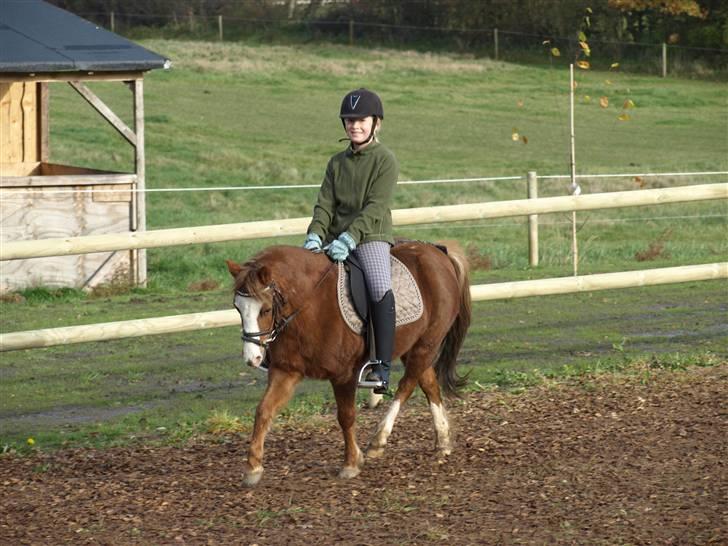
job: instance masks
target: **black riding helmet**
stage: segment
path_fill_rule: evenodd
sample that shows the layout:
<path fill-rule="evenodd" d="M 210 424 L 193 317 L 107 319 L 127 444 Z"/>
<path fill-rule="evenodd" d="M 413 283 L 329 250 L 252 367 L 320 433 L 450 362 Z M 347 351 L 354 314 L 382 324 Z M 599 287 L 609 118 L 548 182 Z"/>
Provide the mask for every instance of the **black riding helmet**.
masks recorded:
<path fill-rule="evenodd" d="M 356 119 L 374 116 L 383 120 L 383 108 L 381 100 L 377 94 L 364 88 L 359 88 L 348 93 L 342 101 L 340 112 L 340 119 L 352 118 Z"/>
<path fill-rule="evenodd" d="M 371 132 L 365 143 L 369 142 L 374 138 L 377 119 L 383 119 L 383 108 L 381 100 L 377 94 L 365 88 L 359 88 L 348 93 L 342 101 L 340 111 L 340 116 L 342 123 L 345 129 L 345 119 L 357 119 L 369 117 L 373 117 L 373 123 Z"/>

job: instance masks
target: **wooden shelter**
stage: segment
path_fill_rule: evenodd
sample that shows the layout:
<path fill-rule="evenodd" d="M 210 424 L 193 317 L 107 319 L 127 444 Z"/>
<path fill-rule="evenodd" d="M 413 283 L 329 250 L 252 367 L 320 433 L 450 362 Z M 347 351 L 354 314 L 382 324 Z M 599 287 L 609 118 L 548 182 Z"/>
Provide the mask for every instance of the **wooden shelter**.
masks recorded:
<path fill-rule="evenodd" d="M 94 24 L 40 0 L 1 0 L 0 5 L 0 245 L 12 241 L 71 237 L 145 230 L 145 175 L 143 78 L 146 71 L 169 66 L 168 60 Z M 49 88 L 60 83 L 69 84 L 134 148 L 134 171 L 129 173 L 110 172 L 50 162 L 49 122 Z M 146 284 L 146 257 L 144 249 L 1 262 L 0 267 L 0 292 L 38 286 L 90 288 L 114 280 L 140 285 Z M 129 127 L 86 84 L 95 81 L 114 81 L 129 87 L 133 104 L 133 126 Z"/>

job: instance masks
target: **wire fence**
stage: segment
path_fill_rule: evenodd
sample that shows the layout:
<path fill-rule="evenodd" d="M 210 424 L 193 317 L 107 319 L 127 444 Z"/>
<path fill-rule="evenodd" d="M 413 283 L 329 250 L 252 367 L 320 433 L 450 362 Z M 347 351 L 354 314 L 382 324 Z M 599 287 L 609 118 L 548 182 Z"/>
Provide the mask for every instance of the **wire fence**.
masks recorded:
<path fill-rule="evenodd" d="M 273 185 L 256 185 L 234 186 L 156 188 L 147 188 L 139 189 L 133 188 L 121 190 L 117 189 L 78 189 L 78 188 L 58 190 L 43 188 L 43 195 L 57 194 L 116 193 L 120 191 L 138 193 L 215 192 L 258 190 L 268 190 L 319 189 L 321 184 L 275 184 Z M 673 178 L 703 176 L 728 176 L 728 171 L 705 171 L 699 172 L 632 173 L 612 173 L 575 175 L 578 180 L 601 179 L 613 179 L 618 178 L 639 180 L 645 178 Z M 458 178 L 415 180 L 404 180 L 398 181 L 397 186 L 487 182 L 500 182 L 525 180 L 527 175 L 514 175 L 510 176 Z M 2 193 L 4 200 L 17 194 L 30 194 L 38 191 L 38 187 L 28 187 L 20 189 L 5 189 Z M 561 180 L 570 179 L 572 175 L 539 175 L 538 180 Z"/>
<path fill-rule="evenodd" d="M 115 32 L 134 38 L 168 38 L 231 41 L 247 40 L 295 42 L 314 40 L 364 46 L 405 47 L 419 49 L 457 51 L 509 62 L 567 64 L 572 61 L 580 50 L 578 38 L 530 33 L 494 28 L 480 28 L 458 29 L 434 26 L 401 25 L 345 19 L 323 20 L 248 18 L 218 15 L 122 14 L 94 12 L 78 14 L 83 17 Z M 673 74 L 703 77 L 725 77 L 728 73 L 728 49 L 686 46 L 662 43 L 638 43 L 608 40 L 590 39 L 592 54 L 590 61 L 594 69 L 606 69 L 618 62 L 622 71 L 664 75 Z M 555 58 L 550 54 L 551 48 L 557 48 L 563 54 Z"/>

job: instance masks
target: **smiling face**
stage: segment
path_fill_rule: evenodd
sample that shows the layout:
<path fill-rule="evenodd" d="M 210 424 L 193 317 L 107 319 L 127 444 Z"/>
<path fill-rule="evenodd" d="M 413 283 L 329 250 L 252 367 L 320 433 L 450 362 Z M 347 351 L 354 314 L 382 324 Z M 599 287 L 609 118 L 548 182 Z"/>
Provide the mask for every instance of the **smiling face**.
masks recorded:
<path fill-rule="evenodd" d="M 353 147 L 356 149 L 366 146 L 372 140 L 367 141 L 374 127 L 374 118 L 371 116 L 363 118 L 344 118 L 344 124 L 346 133 L 351 142 Z"/>

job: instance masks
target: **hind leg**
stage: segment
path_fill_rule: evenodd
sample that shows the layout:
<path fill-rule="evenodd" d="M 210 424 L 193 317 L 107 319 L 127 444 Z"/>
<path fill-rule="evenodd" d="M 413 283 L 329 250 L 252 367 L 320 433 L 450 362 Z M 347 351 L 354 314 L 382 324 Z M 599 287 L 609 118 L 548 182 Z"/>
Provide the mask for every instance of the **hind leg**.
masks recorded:
<path fill-rule="evenodd" d="M 412 352 L 402 356 L 402 360 L 405 365 L 405 374 L 399 382 L 398 387 L 388 411 L 384 418 L 379 424 L 371 440 L 367 450 L 367 456 L 371 458 L 381 457 L 384 452 L 384 448 L 391 433 L 395 422 L 401 408 L 410 397 L 416 387 L 423 368 L 427 366 L 431 359 L 422 358 Z"/>
<path fill-rule="evenodd" d="M 436 447 L 441 455 L 446 456 L 452 452 L 452 445 L 449 422 L 444 407 L 439 386 L 434 368 L 429 367 L 421 374 L 419 382 L 420 386 L 427 398 L 432 416 L 436 433 Z"/>
<path fill-rule="evenodd" d="M 364 461 L 364 457 L 356 441 L 356 429 L 355 425 L 356 403 L 356 382 L 352 382 L 342 385 L 331 383 L 334 390 L 337 406 L 337 418 L 342 430 L 345 444 L 344 465 L 339 474 L 339 478 L 352 478 L 357 476 Z"/>

